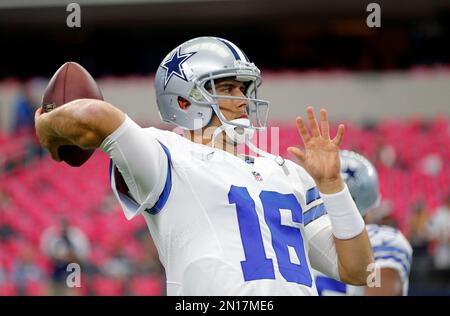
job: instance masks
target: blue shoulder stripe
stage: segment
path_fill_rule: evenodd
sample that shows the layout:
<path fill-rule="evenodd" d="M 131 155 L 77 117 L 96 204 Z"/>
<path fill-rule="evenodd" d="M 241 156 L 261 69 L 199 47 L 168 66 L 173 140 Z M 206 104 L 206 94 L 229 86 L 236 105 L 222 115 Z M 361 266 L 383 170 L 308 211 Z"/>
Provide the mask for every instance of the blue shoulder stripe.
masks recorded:
<path fill-rule="evenodd" d="M 380 260 L 392 260 L 397 262 L 400 263 L 403 268 L 406 275 L 410 274 L 409 273 L 409 266 L 406 265 L 402 259 L 395 256 L 390 255 L 388 256 L 375 256 L 374 259 L 375 261 Z"/>
<path fill-rule="evenodd" d="M 307 191 L 306 194 L 306 205 L 307 205 L 320 198 L 319 189 L 318 191 L 317 187 L 313 187 Z"/>
<path fill-rule="evenodd" d="M 409 262 L 413 261 L 412 260 L 411 256 L 409 253 L 402 249 L 397 247 L 389 246 L 376 246 L 372 248 L 372 249 L 374 253 L 381 252 L 393 252 L 398 253 L 404 255 Z"/>
<path fill-rule="evenodd" d="M 151 208 L 149 209 L 145 209 L 145 211 L 153 215 L 157 214 L 158 213 L 162 210 L 168 199 L 170 194 L 172 185 L 171 172 L 171 161 L 172 163 L 170 152 L 167 147 L 160 143 L 167 157 L 168 161 L 168 167 L 166 181 L 163 191 L 155 205 Z"/>
<path fill-rule="evenodd" d="M 304 226 L 324 215 L 327 213 L 326 210 L 325 205 L 322 203 L 318 205 L 313 207 L 303 214 L 303 220 Z"/>

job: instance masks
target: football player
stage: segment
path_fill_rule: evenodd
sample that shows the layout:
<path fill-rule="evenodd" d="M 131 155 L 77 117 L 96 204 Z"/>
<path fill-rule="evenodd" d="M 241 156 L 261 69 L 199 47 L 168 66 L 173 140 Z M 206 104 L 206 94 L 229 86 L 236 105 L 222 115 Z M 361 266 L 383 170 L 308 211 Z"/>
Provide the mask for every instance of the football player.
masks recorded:
<path fill-rule="evenodd" d="M 408 295 L 408 281 L 412 257 L 412 248 L 408 241 L 398 229 L 384 225 L 368 224 L 366 227 L 368 232 L 375 260 L 375 264 L 373 272 L 379 274 L 373 278 L 368 286 L 351 286 L 329 278 L 320 273 L 316 273 L 316 284 L 320 295 L 362 295 L 371 296 L 375 295 L 394 296 Z M 378 182 L 378 176 L 375 168 L 365 157 L 355 152 L 344 150 L 340 152 L 341 168 L 341 172 L 351 194 L 357 205 L 359 210 L 366 220 L 366 213 L 372 210 L 375 212 L 380 200 L 380 196 Z"/>
<path fill-rule="evenodd" d="M 293 147 L 288 150 L 297 157 L 299 164 L 261 151 L 249 142 L 253 131 L 265 129 L 269 103 L 258 98 L 258 88 L 261 82 L 260 71 L 236 45 L 224 39 L 213 37 L 199 37 L 179 45 L 164 58 L 157 71 L 155 81 L 157 103 L 162 119 L 184 129 L 185 136 L 151 127 L 141 128 L 123 112 L 107 102 L 85 99 L 72 101 L 48 113 L 36 112 L 36 130 L 42 144 L 48 149 L 55 160 L 60 160 L 56 147 L 65 144 L 73 144 L 83 148 L 99 148 L 111 157 L 111 186 L 128 220 L 140 214 L 144 216 L 166 272 L 167 295 L 318 295 L 311 271 L 311 266 L 334 278 L 356 285 L 365 284 L 368 273 L 366 269 L 373 260 L 370 244 L 363 220 L 340 174 L 339 148 L 344 132 L 344 125 L 339 126 L 336 137 L 330 138 L 327 111 L 321 110 L 319 124 L 311 107 L 307 108 L 307 120 L 311 128 L 309 133 L 303 118 L 299 117 L 296 122 L 305 150 Z M 242 159 L 236 155 L 236 146 L 243 143 L 251 147 L 261 155 Z"/>

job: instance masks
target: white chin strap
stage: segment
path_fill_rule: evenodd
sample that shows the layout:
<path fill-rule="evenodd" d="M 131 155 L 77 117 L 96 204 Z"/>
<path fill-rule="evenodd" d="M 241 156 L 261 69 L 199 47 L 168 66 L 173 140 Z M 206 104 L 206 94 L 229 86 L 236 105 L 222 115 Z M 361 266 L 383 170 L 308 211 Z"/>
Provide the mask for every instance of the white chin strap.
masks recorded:
<path fill-rule="evenodd" d="M 266 152 L 260 149 L 254 145 L 251 141 L 254 135 L 255 130 L 252 128 L 246 128 L 240 127 L 225 123 L 224 123 L 214 131 L 212 139 L 212 143 L 213 149 L 215 146 L 215 140 L 219 134 L 225 131 L 227 138 L 226 142 L 233 145 L 246 143 L 245 144 L 248 148 L 259 155 L 264 157 L 273 159 L 278 165 L 283 166 L 284 164 L 284 159 L 280 156 L 276 156 Z M 236 119 L 229 122 L 250 126 L 250 121 L 247 119 L 241 118 L 243 119 Z"/>
<path fill-rule="evenodd" d="M 254 135 L 255 130 L 253 128 L 249 128 L 237 127 L 232 125 L 226 124 L 225 127 L 225 132 L 228 138 L 234 142 L 236 144 L 240 144 L 250 142 Z M 231 122 L 236 123 L 243 125 L 250 125 L 250 123 L 249 119 L 247 119 L 241 118 L 243 119 L 236 119 L 231 121 Z"/>
<path fill-rule="evenodd" d="M 233 145 L 236 144 L 240 144 L 249 142 L 253 138 L 254 134 L 254 129 L 250 128 L 246 128 L 240 127 L 225 123 L 221 123 L 223 124 L 215 130 L 213 134 L 212 141 L 212 146 L 215 147 L 215 141 L 218 135 L 224 131 L 225 131 L 227 137 L 226 142 Z M 244 125 L 250 125 L 250 121 L 247 119 L 236 119 L 229 122 L 237 123 Z"/>

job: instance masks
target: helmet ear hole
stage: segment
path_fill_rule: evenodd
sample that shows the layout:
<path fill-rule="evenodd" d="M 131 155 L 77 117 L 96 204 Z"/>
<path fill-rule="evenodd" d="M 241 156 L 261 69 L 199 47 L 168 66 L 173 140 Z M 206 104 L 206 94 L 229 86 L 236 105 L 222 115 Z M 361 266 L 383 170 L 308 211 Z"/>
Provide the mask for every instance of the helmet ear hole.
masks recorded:
<path fill-rule="evenodd" d="M 188 109 L 188 107 L 192 104 L 189 101 L 179 96 L 177 100 L 178 102 L 179 107 L 184 110 Z"/>

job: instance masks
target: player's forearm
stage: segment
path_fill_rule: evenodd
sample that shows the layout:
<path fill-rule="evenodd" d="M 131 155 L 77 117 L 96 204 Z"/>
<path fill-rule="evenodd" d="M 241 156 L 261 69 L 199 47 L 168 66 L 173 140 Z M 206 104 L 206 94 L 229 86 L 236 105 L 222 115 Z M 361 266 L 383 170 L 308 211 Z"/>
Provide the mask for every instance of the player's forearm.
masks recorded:
<path fill-rule="evenodd" d="M 41 119 L 38 126 L 41 133 L 48 136 L 46 137 L 59 139 L 60 144 L 72 144 L 84 148 L 96 148 L 100 145 L 104 138 L 114 131 L 123 121 L 125 117 L 121 111 L 109 104 L 103 101 L 90 99 L 80 99 L 68 103 L 48 113 L 41 115 Z"/>
<path fill-rule="evenodd" d="M 366 229 L 365 229 L 358 235 L 351 239 L 345 240 L 334 238 L 338 260 L 338 265 L 340 278 L 343 282 L 354 285 L 366 285 L 368 276 L 373 272 L 370 268 L 370 265 L 373 261 L 371 246 Z"/>
<path fill-rule="evenodd" d="M 344 183 L 343 188 L 340 192 L 330 194 L 321 192 L 321 196 L 323 200 L 329 216 L 332 228 L 332 233 L 334 237 L 338 259 L 339 274 L 342 281 L 355 285 L 362 285 L 366 283 L 368 273 L 367 270 L 369 264 L 373 261 L 371 247 L 364 222 L 354 201 L 351 196 L 347 186 Z"/>

